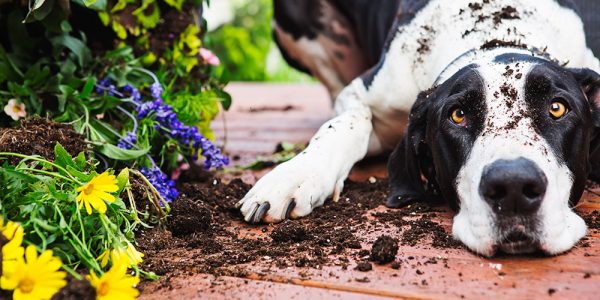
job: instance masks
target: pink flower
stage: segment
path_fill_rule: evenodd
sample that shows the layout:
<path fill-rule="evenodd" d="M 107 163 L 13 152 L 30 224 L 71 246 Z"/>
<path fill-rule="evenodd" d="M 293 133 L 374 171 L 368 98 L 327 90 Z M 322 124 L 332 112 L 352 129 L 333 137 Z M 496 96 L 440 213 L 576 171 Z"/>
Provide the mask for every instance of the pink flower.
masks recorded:
<path fill-rule="evenodd" d="M 217 66 L 220 64 L 220 60 L 219 59 L 214 53 L 209 50 L 204 48 L 200 48 L 199 50 L 199 54 L 202 58 L 207 64 Z"/>
<path fill-rule="evenodd" d="M 17 99 L 10 99 L 8 103 L 4 108 L 4 112 L 14 120 L 18 120 L 21 118 L 25 117 L 27 114 L 25 104 L 21 103 L 17 103 Z"/>

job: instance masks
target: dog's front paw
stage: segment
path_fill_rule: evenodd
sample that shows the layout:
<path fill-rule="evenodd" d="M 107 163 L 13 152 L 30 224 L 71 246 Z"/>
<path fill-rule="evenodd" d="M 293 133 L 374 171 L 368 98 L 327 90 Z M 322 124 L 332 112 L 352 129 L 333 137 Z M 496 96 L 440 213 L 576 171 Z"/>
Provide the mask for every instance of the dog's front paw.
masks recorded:
<path fill-rule="evenodd" d="M 298 218 L 308 215 L 314 208 L 322 205 L 328 196 L 332 195 L 335 201 L 343 187 L 343 180 L 327 174 L 322 170 L 323 166 L 311 166 L 295 160 L 291 160 L 279 166 L 259 180 L 257 183 L 237 205 L 247 222 L 254 223 L 264 222 L 269 223 L 279 222 L 287 218 Z"/>

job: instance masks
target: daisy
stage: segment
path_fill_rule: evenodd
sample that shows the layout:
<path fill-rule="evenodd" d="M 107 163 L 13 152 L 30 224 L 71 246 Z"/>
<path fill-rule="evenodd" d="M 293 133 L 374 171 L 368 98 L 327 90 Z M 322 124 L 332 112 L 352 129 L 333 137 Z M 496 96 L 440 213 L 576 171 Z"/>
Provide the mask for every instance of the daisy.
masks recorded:
<path fill-rule="evenodd" d="M 25 259 L 22 258 L 18 260 L 17 265 L 13 273 L 5 277 L 4 274 L 0 281 L 0 287 L 5 290 L 14 290 L 13 295 L 13 300 L 45 299 L 49 299 L 66 284 L 65 278 L 67 273 L 58 270 L 62 267 L 62 263 L 60 259 L 53 256 L 52 250 L 45 250 L 38 258 L 38 253 L 36 249 L 33 245 L 29 245 L 25 251 Z"/>
<path fill-rule="evenodd" d="M 6 280 L 4 278 L 13 274 L 17 266 L 18 260 L 23 258 L 24 253 L 24 249 L 22 246 L 24 232 L 22 227 L 16 223 L 9 221 L 5 224 L 4 223 L 0 216 L 0 230 L 2 235 L 8 240 L 2 248 L 2 280 Z"/>
<path fill-rule="evenodd" d="M 110 175 L 106 172 L 94 177 L 90 182 L 76 189 L 79 194 L 76 198 L 80 206 L 84 206 L 88 214 L 92 214 L 92 207 L 102 214 L 106 212 L 107 207 L 104 201 L 112 203 L 116 200 L 115 196 L 110 194 L 116 192 L 118 189 L 116 177 L 114 175 Z"/>
<path fill-rule="evenodd" d="M 118 264 L 123 264 L 127 266 L 133 266 L 137 265 L 143 261 L 144 254 L 138 251 L 131 243 L 127 241 L 127 247 L 125 248 L 122 247 L 104 251 L 97 259 L 100 263 L 101 267 L 104 267 L 109 263 L 109 258 L 113 265 Z"/>
<path fill-rule="evenodd" d="M 18 120 L 23 117 L 27 116 L 25 104 L 21 103 L 18 103 L 16 99 L 10 99 L 7 104 L 4 108 L 4 112 L 14 120 Z"/>
<path fill-rule="evenodd" d="M 87 277 L 91 284 L 96 290 L 97 300 L 105 300 L 116 299 L 125 300 L 134 299 L 139 295 L 139 291 L 134 286 L 139 283 L 140 279 L 136 277 L 127 274 L 127 266 L 123 264 L 114 264 L 108 272 L 99 277 L 92 271 Z"/>

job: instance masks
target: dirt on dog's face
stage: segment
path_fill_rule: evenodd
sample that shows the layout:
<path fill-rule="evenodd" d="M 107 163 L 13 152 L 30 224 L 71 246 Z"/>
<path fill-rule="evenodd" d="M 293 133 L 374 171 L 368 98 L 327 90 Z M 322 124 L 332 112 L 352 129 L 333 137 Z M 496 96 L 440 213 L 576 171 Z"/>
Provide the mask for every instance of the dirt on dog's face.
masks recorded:
<path fill-rule="evenodd" d="M 389 166 L 391 176 L 392 192 L 388 201 L 388 206 L 397 206 L 416 200 L 428 191 L 437 190 L 458 211 L 453 222 L 453 235 L 472 250 L 486 256 L 494 255 L 498 250 L 508 253 L 524 253 L 540 250 L 548 254 L 557 254 L 570 249 L 586 232 L 586 224 L 572 209 L 581 196 L 590 171 L 590 145 L 595 126 L 592 115 L 596 110 L 595 102 L 600 94 L 600 75 L 588 70 L 569 70 L 549 61 L 522 54 L 497 55 L 491 60 L 477 62 L 463 68 L 432 90 L 421 94 L 412 110 L 407 136 L 392 155 Z"/>

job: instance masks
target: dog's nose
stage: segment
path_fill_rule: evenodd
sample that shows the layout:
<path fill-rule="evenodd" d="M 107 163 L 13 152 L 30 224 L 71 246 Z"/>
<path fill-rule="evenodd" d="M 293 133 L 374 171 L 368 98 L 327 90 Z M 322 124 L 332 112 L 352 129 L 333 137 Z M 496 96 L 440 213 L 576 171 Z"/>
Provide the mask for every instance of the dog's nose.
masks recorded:
<path fill-rule="evenodd" d="M 542 202 L 547 186 L 547 179 L 544 173 L 533 161 L 523 158 L 519 158 L 514 160 L 499 160 L 485 167 L 482 176 L 479 189 L 483 197 L 497 214 L 508 216 L 532 214 L 538 210 Z"/>

